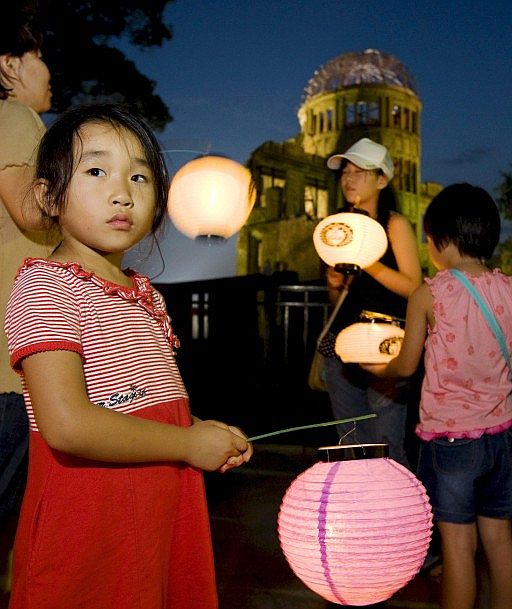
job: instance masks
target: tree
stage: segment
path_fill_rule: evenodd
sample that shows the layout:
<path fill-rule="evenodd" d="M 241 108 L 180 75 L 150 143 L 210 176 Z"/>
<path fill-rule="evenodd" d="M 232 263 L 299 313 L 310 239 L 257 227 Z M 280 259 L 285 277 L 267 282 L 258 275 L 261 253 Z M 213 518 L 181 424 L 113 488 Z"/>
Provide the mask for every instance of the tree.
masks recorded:
<path fill-rule="evenodd" d="M 164 22 L 164 10 L 171 0 L 72 0 L 28 0 L 38 24 L 44 35 L 44 57 L 52 72 L 53 112 L 59 113 L 73 104 L 91 101 L 115 101 L 129 104 L 143 114 L 154 129 L 162 130 L 172 119 L 168 109 L 160 97 L 154 93 L 155 82 L 139 72 L 135 66 L 115 44 L 125 40 L 139 49 L 160 45 L 172 37 L 171 26 Z"/>
<path fill-rule="evenodd" d="M 512 173 L 501 172 L 502 177 L 502 181 L 496 189 L 497 195 L 497 203 L 503 218 L 507 220 L 512 220 Z M 512 275 L 512 237 L 509 237 L 499 244 L 497 254 L 495 258 L 497 263 L 505 273 Z"/>
<path fill-rule="evenodd" d="M 502 172 L 501 171 L 502 181 L 497 189 L 497 203 L 505 219 L 512 219 L 512 173 Z"/>

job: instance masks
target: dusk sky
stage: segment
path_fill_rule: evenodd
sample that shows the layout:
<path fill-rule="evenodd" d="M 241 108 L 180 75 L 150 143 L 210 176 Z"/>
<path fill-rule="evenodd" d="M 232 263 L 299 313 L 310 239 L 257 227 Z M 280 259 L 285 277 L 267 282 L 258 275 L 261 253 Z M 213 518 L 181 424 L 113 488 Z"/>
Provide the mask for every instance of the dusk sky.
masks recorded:
<path fill-rule="evenodd" d="M 421 180 L 447 184 L 464 181 L 485 187 L 494 195 L 502 171 L 512 171 L 512 4 L 510 0 L 461 2 L 391 0 L 387 2 L 343 0 L 177 0 L 168 7 L 166 18 L 173 28 L 173 38 L 161 48 L 140 52 L 123 47 L 142 72 L 157 82 L 156 90 L 167 105 L 175 120 L 159 135 L 171 174 L 199 153 L 218 152 L 244 164 L 254 149 L 267 140 L 281 142 L 299 133 L 297 114 L 304 88 L 316 69 L 338 55 L 373 48 L 396 56 L 416 78 L 418 94 L 423 104 L 421 131 L 422 143 Z M 166 266 L 155 282 L 177 282 L 235 275 L 236 235 L 222 246 L 209 247 L 195 243 L 168 226 L 161 244 Z M 139 255 L 128 257 L 128 263 L 155 277 L 164 266 L 157 254 L 141 266 Z"/>

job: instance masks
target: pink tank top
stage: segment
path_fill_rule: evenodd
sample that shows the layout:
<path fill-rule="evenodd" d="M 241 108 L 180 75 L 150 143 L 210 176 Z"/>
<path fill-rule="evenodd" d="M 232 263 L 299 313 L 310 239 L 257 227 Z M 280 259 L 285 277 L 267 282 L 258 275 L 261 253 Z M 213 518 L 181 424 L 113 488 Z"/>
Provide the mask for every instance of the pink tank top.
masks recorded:
<path fill-rule="evenodd" d="M 415 431 L 422 439 L 429 440 L 438 436 L 458 438 L 465 437 L 476 438 L 485 433 L 497 433 L 512 426 L 512 384 L 509 366 L 503 357 L 496 339 L 487 324 L 478 306 L 470 294 L 448 270 L 442 270 L 433 279 L 425 279 L 432 293 L 435 327 L 428 331 L 425 355 L 425 377 L 423 382 L 420 406 L 420 422 Z M 509 349 L 512 353 L 512 316 L 509 309 L 512 298 L 512 279 L 497 269 L 477 277 L 466 274 L 495 316 L 504 334 Z"/>

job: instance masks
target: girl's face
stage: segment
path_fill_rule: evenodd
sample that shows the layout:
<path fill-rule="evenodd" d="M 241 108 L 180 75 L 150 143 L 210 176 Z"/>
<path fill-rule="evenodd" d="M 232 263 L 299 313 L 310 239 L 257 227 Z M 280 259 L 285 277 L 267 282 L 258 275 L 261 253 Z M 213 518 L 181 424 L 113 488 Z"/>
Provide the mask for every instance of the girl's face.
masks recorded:
<path fill-rule="evenodd" d="M 24 54 L 18 58 L 11 58 L 15 63 L 16 76 L 9 83 L 13 90 L 11 94 L 13 98 L 30 107 L 39 114 L 48 111 L 51 107 L 50 71 L 42 59 L 40 51 L 32 51 Z"/>
<path fill-rule="evenodd" d="M 111 125 L 90 123 L 80 128 L 80 138 L 75 143 L 75 170 L 68 187 L 66 205 L 59 218 L 59 223 L 64 241 L 67 245 L 82 246 L 102 254 L 117 254 L 122 253 L 137 243 L 150 232 L 155 212 L 155 188 L 153 176 L 140 143 L 135 135 L 123 128 L 115 128 Z"/>
<path fill-rule="evenodd" d="M 385 177 L 372 170 L 365 170 L 358 167 L 351 162 L 347 162 L 341 173 L 341 186 L 345 200 L 352 205 L 360 205 L 366 203 L 377 203 L 379 192 L 389 183 Z"/>

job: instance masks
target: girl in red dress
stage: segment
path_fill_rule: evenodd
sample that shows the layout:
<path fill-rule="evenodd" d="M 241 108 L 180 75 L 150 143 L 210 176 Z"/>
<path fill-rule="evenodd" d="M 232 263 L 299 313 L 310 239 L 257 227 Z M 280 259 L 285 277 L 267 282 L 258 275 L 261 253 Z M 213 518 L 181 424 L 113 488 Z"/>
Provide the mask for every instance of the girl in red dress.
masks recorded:
<path fill-rule="evenodd" d="M 168 178 L 156 140 L 144 122 L 115 104 L 74 108 L 54 122 L 41 143 L 34 189 L 38 203 L 47 217 L 59 225 L 63 240 L 48 259 L 27 259 L 18 274 L 7 309 L 6 324 L 12 366 L 21 375 L 31 430 L 29 477 L 15 545 L 11 609 L 215 609 L 217 605 L 210 532 L 201 470 L 224 472 L 249 460 L 253 450 L 240 430 L 216 421 L 200 421 L 190 415 L 187 396 L 175 360 L 176 339 L 162 297 L 144 276 L 121 268 L 123 253 L 159 226 L 165 212 Z"/>

